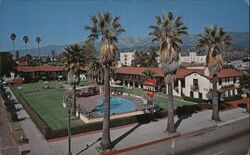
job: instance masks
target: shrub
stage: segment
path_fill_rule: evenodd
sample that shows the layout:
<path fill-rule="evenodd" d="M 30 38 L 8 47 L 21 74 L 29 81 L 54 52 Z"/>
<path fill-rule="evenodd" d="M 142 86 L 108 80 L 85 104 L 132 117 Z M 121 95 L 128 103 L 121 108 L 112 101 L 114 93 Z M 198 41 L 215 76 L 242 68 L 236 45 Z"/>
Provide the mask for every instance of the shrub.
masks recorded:
<path fill-rule="evenodd" d="M 12 121 L 18 121 L 18 117 L 16 113 L 16 111 L 12 111 L 10 112 Z"/>
<path fill-rule="evenodd" d="M 209 102 L 203 99 L 195 98 L 187 97 L 183 97 L 184 100 L 197 103 L 206 103 Z"/>
<path fill-rule="evenodd" d="M 242 96 L 240 95 L 235 95 L 233 96 L 229 96 L 224 98 L 224 101 L 228 101 L 226 102 L 231 101 L 238 100 L 242 99 Z"/>

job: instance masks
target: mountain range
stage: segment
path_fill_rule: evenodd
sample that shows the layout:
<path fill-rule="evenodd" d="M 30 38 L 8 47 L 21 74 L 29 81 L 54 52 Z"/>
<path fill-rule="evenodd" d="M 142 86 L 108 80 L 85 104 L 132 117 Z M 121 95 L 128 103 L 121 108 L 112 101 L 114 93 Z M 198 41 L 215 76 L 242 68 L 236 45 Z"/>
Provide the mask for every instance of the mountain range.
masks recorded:
<path fill-rule="evenodd" d="M 148 37 L 134 37 L 130 36 L 132 37 L 124 37 L 119 39 L 117 44 L 118 48 L 120 51 L 124 51 L 140 49 L 145 49 L 150 46 L 153 45 L 157 45 L 157 43 L 152 43 L 152 38 Z M 249 32 L 231 32 L 229 33 L 232 39 L 232 44 L 233 48 L 242 49 L 248 49 L 244 51 L 249 51 L 249 36 Z M 57 53 L 55 54 L 60 54 L 68 44 L 63 44 L 65 45 L 50 45 L 42 47 L 40 47 L 40 50 L 41 55 L 50 55 L 51 51 L 53 50 Z M 183 47 L 191 47 L 196 45 L 196 43 L 197 35 L 193 34 L 187 34 L 183 39 Z M 28 49 L 27 52 L 33 55 L 37 55 L 39 54 L 39 50 L 36 48 L 31 48 L 33 49 Z M 25 52 L 25 50 L 23 49 L 19 49 L 19 51 L 22 56 Z M 96 50 L 100 46 L 100 42 L 96 42 Z M 78 43 L 83 45 L 83 42 Z"/>

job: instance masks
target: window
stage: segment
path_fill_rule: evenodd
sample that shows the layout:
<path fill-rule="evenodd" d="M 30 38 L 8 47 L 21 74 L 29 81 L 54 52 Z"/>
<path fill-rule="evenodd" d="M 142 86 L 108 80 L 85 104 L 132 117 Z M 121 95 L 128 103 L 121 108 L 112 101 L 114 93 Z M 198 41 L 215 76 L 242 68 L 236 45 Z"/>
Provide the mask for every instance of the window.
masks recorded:
<path fill-rule="evenodd" d="M 193 93 L 194 92 L 190 91 L 190 97 L 194 98 L 193 97 Z"/>
<path fill-rule="evenodd" d="M 233 83 L 236 83 L 236 77 L 233 78 Z"/>
<path fill-rule="evenodd" d="M 185 88 L 185 80 L 181 80 L 181 87 Z"/>
<path fill-rule="evenodd" d="M 193 85 L 196 87 L 198 87 L 198 79 L 193 79 Z"/>
<path fill-rule="evenodd" d="M 219 85 L 222 85 L 222 80 L 223 79 L 219 78 Z"/>
<path fill-rule="evenodd" d="M 199 93 L 199 98 L 202 99 L 202 93 Z"/>

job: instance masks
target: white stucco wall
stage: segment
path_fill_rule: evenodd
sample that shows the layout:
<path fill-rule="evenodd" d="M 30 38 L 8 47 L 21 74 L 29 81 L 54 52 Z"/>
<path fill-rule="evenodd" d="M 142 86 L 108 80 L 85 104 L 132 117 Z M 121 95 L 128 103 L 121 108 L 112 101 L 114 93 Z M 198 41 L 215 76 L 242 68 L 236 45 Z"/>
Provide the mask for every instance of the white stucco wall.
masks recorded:
<path fill-rule="evenodd" d="M 198 79 L 198 84 L 199 88 L 198 91 L 193 91 L 194 93 L 194 98 L 199 98 L 199 92 L 202 93 L 202 99 L 208 99 L 207 96 L 207 94 L 210 88 L 212 88 L 210 82 L 208 78 L 207 80 L 207 78 L 196 73 L 193 73 L 191 74 L 187 76 L 186 75 L 185 82 L 185 88 L 182 88 L 182 91 L 185 96 L 190 97 L 191 85 L 193 85 L 193 79 Z"/>

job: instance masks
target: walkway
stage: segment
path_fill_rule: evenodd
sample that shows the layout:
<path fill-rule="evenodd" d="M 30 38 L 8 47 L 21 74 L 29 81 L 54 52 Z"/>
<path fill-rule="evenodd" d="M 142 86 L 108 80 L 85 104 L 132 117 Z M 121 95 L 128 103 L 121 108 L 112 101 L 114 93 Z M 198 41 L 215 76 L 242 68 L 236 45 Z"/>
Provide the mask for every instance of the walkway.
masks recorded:
<path fill-rule="evenodd" d="M 166 118 L 162 119 L 156 120 L 147 124 L 135 124 L 125 127 L 117 128 L 111 130 L 111 139 L 114 145 L 114 149 L 118 150 L 126 148 L 133 146 L 142 144 L 169 137 L 165 130 L 167 122 Z M 189 133 L 208 128 L 214 127 L 218 124 L 226 123 L 239 118 L 244 118 L 249 117 L 249 114 L 245 113 L 245 109 L 238 108 L 233 110 L 225 111 L 220 113 L 221 119 L 224 121 L 220 122 L 215 122 L 210 120 L 211 114 L 210 110 L 197 113 L 190 117 L 182 120 L 177 129 L 177 130 L 181 135 Z M 98 140 L 101 136 L 101 132 L 96 132 L 89 134 L 75 135 L 72 139 L 72 152 L 75 154 L 82 151 L 81 155 L 96 155 L 100 154 L 97 151 L 99 146 L 99 142 Z M 67 139 L 59 140 L 60 139 L 53 141 L 49 142 L 51 147 L 59 151 L 63 154 L 67 154 Z M 176 116 L 175 118 L 175 122 L 180 121 Z"/>
<path fill-rule="evenodd" d="M 4 109 L 3 103 L 0 97 L 0 155 L 16 155 L 18 154 L 18 150 L 17 143 L 16 143 L 12 134 L 10 130 L 8 122 L 9 122 L 7 118 L 7 114 L 5 110 Z"/>

